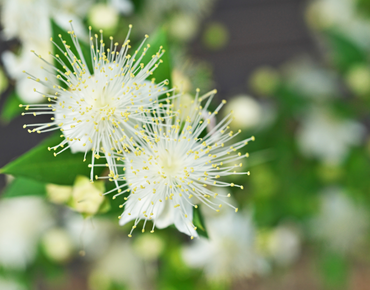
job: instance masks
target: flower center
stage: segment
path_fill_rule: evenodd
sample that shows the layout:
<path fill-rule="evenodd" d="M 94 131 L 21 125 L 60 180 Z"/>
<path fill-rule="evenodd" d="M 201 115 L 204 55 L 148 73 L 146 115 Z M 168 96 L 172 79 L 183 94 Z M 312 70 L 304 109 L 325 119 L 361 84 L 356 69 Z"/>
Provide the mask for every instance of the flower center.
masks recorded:
<path fill-rule="evenodd" d="M 183 163 L 181 159 L 176 156 L 172 155 L 167 153 L 167 155 L 165 154 L 162 155 L 160 159 L 161 161 L 161 168 L 165 175 L 169 177 L 173 177 L 176 176 L 181 173 L 181 169 L 183 168 Z"/>

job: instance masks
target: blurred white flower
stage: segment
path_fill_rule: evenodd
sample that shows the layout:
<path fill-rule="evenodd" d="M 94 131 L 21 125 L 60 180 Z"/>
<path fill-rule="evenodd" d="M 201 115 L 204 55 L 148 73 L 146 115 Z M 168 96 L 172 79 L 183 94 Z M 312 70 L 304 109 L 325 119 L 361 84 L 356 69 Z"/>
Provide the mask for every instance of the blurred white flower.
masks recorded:
<path fill-rule="evenodd" d="M 357 2 L 352 0 L 316 0 L 318 1 L 313 1 L 307 10 L 306 15 L 308 23 L 311 27 L 320 29 L 320 30 L 336 28 L 334 29 L 346 35 L 345 36 L 355 42 L 359 45 L 364 46 L 370 45 L 370 22 L 365 17 L 361 17 L 357 6 Z"/>
<path fill-rule="evenodd" d="M 359 145 L 365 132 L 364 127 L 359 123 L 353 120 L 337 118 L 323 108 L 311 108 L 303 118 L 301 126 L 297 133 L 297 139 L 300 149 L 305 156 L 318 158 L 325 163 L 334 164 L 340 164 L 347 156 L 351 146 Z"/>
<path fill-rule="evenodd" d="M 360 244 L 367 237 L 370 223 L 369 222 L 369 215 L 366 208 L 356 203 L 340 188 L 328 188 L 323 191 L 321 198 L 320 209 L 319 213 L 314 219 L 312 223 L 312 230 L 315 237 L 325 242 L 329 248 L 335 251 L 346 253 L 355 251 Z"/>
<path fill-rule="evenodd" d="M 117 10 L 112 6 L 109 5 L 105 3 L 95 3 L 97 4 L 93 5 L 89 12 L 88 19 L 89 19 L 89 23 L 95 27 L 106 30 L 109 32 L 113 31 L 116 27 L 118 23 L 119 19 L 119 15 Z"/>
<path fill-rule="evenodd" d="M 263 258 L 257 254 L 255 235 L 255 231 L 250 214 L 237 214 L 230 212 L 217 218 L 206 218 L 206 223 L 209 239 L 202 238 L 196 239 L 191 245 L 184 248 L 182 254 L 184 260 L 187 265 L 193 268 L 204 268 L 204 273 L 209 280 L 215 282 L 228 282 L 234 279 L 247 278 L 255 274 L 262 274 L 267 271 L 267 265 Z"/>
<path fill-rule="evenodd" d="M 51 11 L 50 1 L 44 0 L 3 0 L 2 2 L 0 22 L 3 28 L 3 35 L 8 39 L 15 38 L 19 38 L 21 41 L 26 43 L 31 42 L 36 43 L 34 42 L 46 43 L 51 33 L 50 20 L 49 16 Z"/>
<path fill-rule="evenodd" d="M 365 96 L 369 94 L 370 92 L 370 69 L 368 65 L 357 65 L 351 67 L 346 76 L 346 82 L 350 89 L 357 95 L 361 96 Z"/>
<path fill-rule="evenodd" d="M 157 235 L 153 235 L 145 234 L 143 235 L 139 235 L 135 240 L 133 246 L 133 248 L 138 256 L 142 258 L 143 260 L 152 261 L 159 258 L 160 254 L 162 253 L 165 247 L 165 244 L 162 238 Z"/>
<path fill-rule="evenodd" d="M 102 258 L 98 260 L 91 273 L 89 279 L 89 288 L 92 290 L 103 290 L 107 289 L 105 285 L 110 285 L 112 282 L 119 285 L 125 286 L 129 289 L 133 289 L 137 290 L 144 289 L 148 289 L 147 287 L 146 275 L 142 274 L 147 272 L 142 261 L 135 253 L 130 242 L 126 240 L 121 240 L 117 239 L 112 242 L 107 251 Z"/>
<path fill-rule="evenodd" d="M 50 73 L 45 70 L 40 69 L 44 63 L 30 51 L 35 49 L 44 55 L 46 60 L 52 62 L 52 58 L 49 54 L 52 48 L 49 40 L 45 43 L 33 43 L 29 45 L 26 43 L 22 49 L 20 55 L 16 55 L 12 52 L 6 50 L 2 55 L 4 66 L 10 77 L 16 81 L 15 87 L 17 94 L 22 101 L 29 103 L 36 103 L 43 100 L 43 94 L 48 93 L 48 88 L 38 82 L 31 82 L 26 74 L 22 72 L 26 71 L 32 74 L 37 74 L 41 79 L 50 78 Z M 34 89 L 41 93 L 39 94 L 35 94 Z"/>
<path fill-rule="evenodd" d="M 7 39 L 14 38 L 19 38 L 24 45 L 29 45 L 39 43 L 48 45 L 49 40 L 51 33 L 51 28 L 50 19 L 52 18 L 63 28 L 68 29 L 67 25 L 69 20 L 73 20 L 75 25 L 75 33 L 80 37 L 86 36 L 82 21 L 93 1 L 91 0 L 80 1 L 76 0 L 3 0 L 1 12 L 1 23 L 4 28 L 3 33 Z"/>
<path fill-rule="evenodd" d="M 61 27 L 65 30 L 70 30 L 69 21 L 71 20 L 73 21 L 74 29 L 75 34 L 81 39 L 88 41 L 86 30 L 83 21 L 91 7 L 94 4 L 94 0 L 86 0 L 82 1 L 76 0 L 48 0 L 51 4 L 51 13 L 50 17 Z"/>
<path fill-rule="evenodd" d="M 195 35 L 198 31 L 199 27 L 199 21 L 195 16 L 188 13 L 174 13 L 171 17 L 168 24 L 169 29 L 169 33 L 173 39 L 186 42 L 186 41 L 190 41 Z"/>
<path fill-rule="evenodd" d="M 52 260 L 61 263 L 67 261 L 72 255 L 74 247 L 73 242 L 69 234 L 65 229 L 61 228 L 52 228 L 47 231 L 43 236 L 41 241 L 43 246 L 43 249 L 47 257 Z"/>
<path fill-rule="evenodd" d="M 40 197 L 18 197 L 16 198 L 6 199 L 0 200 L 0 264 L 6 268 L 23 269 L 34 259 L 37 248 L 37 243 L 42 232 L 52 223 L 52 219 L 44 202 Z"/>
<path fill-rule="evenodd" d="M 0 276 L 0 289 L 3 290 L 26 290 L 26 288 L 25 286 L 20 284 L 18 281 L 11 279 L 3 277 Z"/>
<path fill-rule="evenodd" d="M 109 246 L 115 227 L 114 223 L 109 220 L 102 218 L 95 217 L 91 218 L 85 219 L 80 215 L 74 212 L 68 211 L 65 220 L 65 227 L 69 234 L 76 248 L 80 249 L 80 255 L 86 255 L 85 259 L 92 260 L 100 259 L 105 252 Z"/>
<path fill-rule="evenodd" d="M 327 70 L 320 67 L 311 60 L 309 59 L 300 59 L 292 62 L 288 64 L 284 67 L 285 74 L 288 79 L 288 83 L 294 90 L 298 91 L 306 97 L 310 98 L 316 101 L 322 101 L 337 96 L 339 93 L 337 89 L 337 84 L 335 74 Z"/>
<path fill-rule="evenodd" d="M 253 128 L 261 124 L 262 117 L 262 109 L 260 104 L 254 99 L 248 96 L 244 95 L 241 95 L 234 97 L 229 101 L 225 107 L 224 112 L 223 110 L 225 116 L 233 110 L 232 121 L 230 124 L 234 129 L 248 129 Z"/>
<path fill-rule="evenodd" d="M 134 10 L 134 6 L 131 0 L 108 0 L 108 3 L 115 9 L 120 13 L 124 15 L 130 15 Z"/>
<path fill-rule="evenodd" d="M 288 266 L 292 264 L 296 261 L 299 256 L 301 249 L 301 238 L 298 230 L 295 226 L 282 224 L 275 228 L 269 236 L 267 243 L 268 252 L 272 259 L 278 264 L 282 266 Z"/>
<path fill-rule="evenodd" d="M 192 87 L 191 81 L 190 80 L 181 70 L 174 68 L 172 71 L 172 76 L 171 74 L 173 86 L 178 88 L 177 89 L 181 92 L 183 92 L 185 93 L 189 92 Z"/>
<path fill-rule="evenodd" d="M 100 181 L 97 181 L 93 183 L 90 182 L 89 178 L 82 176 L 77 176 L 73 186 L 72 193 L 72 200 L 70 206 L 75 210 L 81 213 L 89 215 L 93 215 L 97 213 L 102 205 L 105 199 L 103 192 L 105 191 L 104 182 Z"/>
<path fill-rule="evenodd" d="M 47 183 L 46 188 L 47 195 L 50 201 L 57 204 L 63 204 L 67 203 L 70 199 L 72 195 L 73 187 L 71 186 L 64 186 L 53 184 L 48 184 Z"/>

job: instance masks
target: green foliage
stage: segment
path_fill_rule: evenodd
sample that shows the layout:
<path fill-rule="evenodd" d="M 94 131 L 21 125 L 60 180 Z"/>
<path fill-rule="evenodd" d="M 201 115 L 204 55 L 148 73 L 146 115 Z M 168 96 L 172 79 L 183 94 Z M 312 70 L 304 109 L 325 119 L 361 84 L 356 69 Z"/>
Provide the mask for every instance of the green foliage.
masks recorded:
<path fill-rule="evenodd" d="M 40 182 L 25 178 L 19 177 L 21 178 L 17 178 L 8 185 L 4 191 L 2 195 L 3 198 L 8 198 L 24 196 L 45 196 L 46 194 L 45 184 L 44 184 Z"/>
<path fill-rule="evenodd" d="M 326 37 L 329 43 L 331 49 L 330 58 L 340 71 L 347 71 L 352 65 L 360 63 L 367 62 L 367 53 L 363 49 L 353 42 L 349 40 L 346 36 L 334 30 L 330 30 L 325 32 Z"/>
<path fill-rule="evenodd" d="M 18 106 L 22 103 L 22 102 L 19 97 L 14 90 L 13 93 L 8 96 L 3 106 L 0 116 L 1 119 L 6 122 L 10 122 L 12 120 L 16 117 L 20 115 L 23 110 L 24 109 Z"/>
<path fill-rule="evenodd" d="M 207 231 L 202 214 L 200 209 L 200 205 L 198 205 L 198 208 L 193 210 L 193 225 L 197 227 L 197 231 L 199 235 L 205 237 L 205 238 L 209 238 Z"/>
<path fill-rule="evenodd" d="M 53 153 L 48 151 L 48 147 L 54 146 L 61 141 L 59 135 L 53 135 L 45 140 L 40 144 L 23 155 L 14 161 L 8 164 L 0 170 L 0 173 L 13 175 L 16 177 L 22 177 L 32 179 L 36 181 L 47 183 L 51 183 L 63 185 L 73 185 L 75 179 L 77 175 L 89 176 L 90 172 L 87 162 L 82 162 L 85 154 L 81 153 L 72 154 L 70 150 L 68 149 L 59 155 L 54 157 Z M 99 174 L 103 171 L 104 167 L 99 167 L 94 169 L 95 174 Z M 91 153 L 89 153 L 86 158 L 87 160 L 91 160 Z M 104 163 L 98 160 L 97 163 Z"/>

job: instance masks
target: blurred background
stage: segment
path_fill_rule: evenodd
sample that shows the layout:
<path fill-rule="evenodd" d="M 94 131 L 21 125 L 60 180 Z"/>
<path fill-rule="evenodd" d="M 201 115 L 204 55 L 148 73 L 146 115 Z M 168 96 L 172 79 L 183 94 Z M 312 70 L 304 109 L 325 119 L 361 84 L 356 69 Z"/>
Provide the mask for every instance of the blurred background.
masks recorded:
<path fill-rule="evenodd" d="M 131 42 L 138 43 L 147 32 L 150 36 L 160 29 L 166 31 L 172 69 L 171 80 L 190 100 L 197 87 L 203 92 L 217 88 L 216 103 L 224 99 L 229 100 L 220 117 L 234 110 L 233 128 L 242 130 L 241 139 L 254 135 L 257 141 L 247 146 L 250 157 L 244 167 L 251 171 L 251 176 L 238 175 L 229 181 L 244 185 L 244 190 L 232 189 L 233 202 L 239 206 L 239 212 L 216 215 L 202 207 L 202 218 L 209 237 L 191 241 L 174 228 L 159 230 L 153 235 L 136 233 L 132 239 L 127 238 L 128 227 L 119 227 L 108 211 L 100 211 L 105 200 L 99 199 L 88 205 L 75 203 L 76 196 L 103 191 L 81 176 L 70 186 L 55 184 L 36 184 L 31 193 L 10 176 L 0 175 L 0 290 L 44 289 L 112 290 L 125 289 L 250 289 L 261 290 L 298 289 L 302 290 L 341 289 L 360 290 L 370 289 L 370 178 L 370 115 L 370 0 L 126 0 L 88 1 L 66 0 L 0 0 L 0 120 L 0 168 L 38 144 L 47 134 L 30 134 L 22 128 L 23 124 L 33 122 L 32 116 L 22 116 L 18 103 L 40 103 L 32 93 L 35 86 L 22 72 L 40 73 L 39 64 L 30 50 L 34 49 L 45 57 L 52 48 L 49 40 L 55 26 L 68 30 L 70 18 L 81 41 L 88 39 L 86 26 L 90 25 L 121 42 L 125 40 L 128 24 L 133 24 Z"/>

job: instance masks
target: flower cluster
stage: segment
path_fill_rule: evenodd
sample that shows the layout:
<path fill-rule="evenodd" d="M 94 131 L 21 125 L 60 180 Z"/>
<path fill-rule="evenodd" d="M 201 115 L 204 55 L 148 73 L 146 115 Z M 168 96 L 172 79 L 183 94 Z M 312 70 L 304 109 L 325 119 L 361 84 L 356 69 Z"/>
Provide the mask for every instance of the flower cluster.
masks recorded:
<path fill-rule="evenodd" d="M 159 59 L 164 52 L 161 46 L 147 64 L 140 63 L 150 46 L 144 47 L 146 38 L 132 56 L 128 52 L 130 47 L 129 32 L 121 48 L 111 39 L 110 47 L 106 49 L 102 33 L 93 35 L 90 28 L 91 71 L 72 26 L 70 33 L 73 48 L 60 36 L 64 47 L 60 47 L 52 40 L 65 57 L 54 54 L 54 58 L 65 70 L 60 70 L 35 53 L 40 58 L 47 64 L 45 70 L 54 71 L 54 79 L 40 79 L 32 75 L 28 77 L 53 91 L 53 94 L 41 94 L 48 100 L 48 104 L 23 105 L 27 112 L 23 113 L 36 115 L 47 114 L 52 115 L 50 122 L 42 124 L 28 124 L 23 126 L 31 132 L 41 133 L 61 129 L 63 139 L 59 144 L 48 149 L 56 151 L 55 156 L 69 148 L 74 152 L 80 151 L 85 152 L 85 160 L 88 152 L 92 150 L 91 169 L 91 181 L 93 181 L 95 166 L 106 166 L 109 170 L 108 176 L 95 176 L 96 179 L 108 179 L 115 182 L 116 188 L 108 193 L 119 191 L 113 198 L 126 193 L 124 197 L 125 202 L 120 206 L 125 208 L 120 218 L 121 226 L 131 220 L 135 219 L 129 238 L 140 221 L 144 219 L 143 232 L 148 219 L 153 221 L 152 233 L 155 227 L 162 228 L 174 223 L 178 230 L 193 237 L 197 236 L 196 228 L 193 223 L 193 207 L 197 208 L 197 203 L 202 203 L 218 212 L 224 204 L 237 209 L 223 198 L 231 196 L 219 194 L 216 189 L 220 187 L 244 187 L 222 180 L 225 176 L 250 173 L 236 171 L 244 164 L 240 161 L 249 155 L 240 151 L 253 137 L 234 143 L 230 142 L 242 131 L 232 132 L 229 126 L 232 120 L 232 111 L 218 123 L 215 122 L 217 114 L 226 102 L 225 100 L 212 112 L 208 110 L 216 90 L 201 96 L 198 88 L 194 100 L 184 103 L 181 99 L 181 94 L 177 95 L 172 90 L 167 88 L 168 80 L 158 82 L 146 80 L 163 60 Z M 97 164 L 94 159 L 105 158 L 106 164 Z"/>

